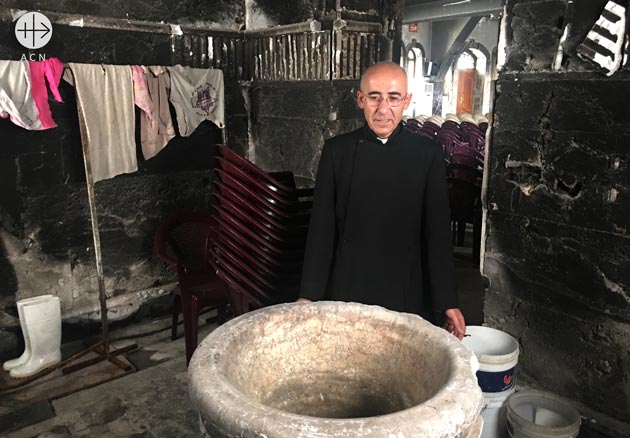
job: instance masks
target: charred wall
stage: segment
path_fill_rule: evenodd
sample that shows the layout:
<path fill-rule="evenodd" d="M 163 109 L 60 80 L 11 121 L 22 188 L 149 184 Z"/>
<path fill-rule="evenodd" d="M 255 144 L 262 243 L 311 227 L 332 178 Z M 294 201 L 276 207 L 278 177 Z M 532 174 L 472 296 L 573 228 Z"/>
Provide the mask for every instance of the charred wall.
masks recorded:
<path fill-rule="evenodd" d="M 496 83 L 496 96 L 487 193 L 487 230 L 483 271 L 491 282 L 485 298 L 486 323 L 517 336 L 520 344 L 519 377 L 523 383 L 559 394 L 577 402 L 589 421 L 584 422 L 584 436 L 629 436 L 630 426 L 630 225 L 630 153 L 627 146 L 630 140 L 630 75 L 626 68 L 607 78 L 599 67 L 575 56 L 575 49 L 595 22 L 606 2 L 577 2 L 551 1 L 507 1 L 507 62 Z M 564 45 L 564 58 L 558 71 L 552 68 L 564 27 L 570 23 L 572 31 Z"/>
<path fill-rule="evenodd" d="M 245 1 L 217 0 L 206 1 L 194 0 L 175 1 L 169 0 L 141 1 L 130 1 L 112 0 L 96 1 L 90 0 L 78 2 L 74 0 L 0 0 L 0 7 L 27 10 L 85 15 L 97 17 L 170 23 L 177 24 L 193 24 L 239 30 L 244 25 L 245 7 Z"/>
<path fill-rule="evenodd" d="M 17 2 L 0 0 L 0 59 L 20 59 L 25 50 L 15 41 L 12 9 L 39 9 L 53 19 L 54 31 L 51 42 L 38 53 L 67 62 L 153 65 L 182 65 L 223 69 L 225 77 L 227 143 L 268 170 L 292 170 L 305 186 L 311 184 L 324 138 L 356 128 L 363 119 L 353 100 L 358 76 L 367 63 L 380 58 L 381 42 L 374 27 L 343 29 L 333 42 L 332 25 L 326 29 L 326 39 L 308 26 L 292 28 L 293 36 L 266 29 L 259 35 L 243 31 L 247 7 L 245 1 L 231 2 L 162 1 L 147 3 L 104 2 Z M 49 100 L 57 128 L 36 132 L 24 130 L 0 119 L 0 281 L 4 286 L 0 291 L 0 360 L 17 354 L 19 328 L 14 301 L 29 296 L 50 293 L 61 296 L 63 317 L 96 318 L 98 290 L 80 134 L 78 127 L 74 89 L 62 81 L 61 90 L 64 104 Z M 214 151 L 212 145 L 222 141 L 222 133 L 207 121 L 188 138 L 174 138 L 158 156 L 145 162 L 138 148 L 138 171 L 96 183 L 95 190 L 108 304 L 125 303 L 124 309 L 110 308 L 117 319 L 129 315 L 150 297 L 166 293 L 175 276 L 153 255 L 153 233 L 160 220 L 173 210 L 204 210 L 209 208 Z M 321 16 L 326 2 L 299 2 L 301 13 L 287 18 L 272 2 L 260 2 L 277 20 L 270 24 L 293 24 Z M 343 3 L 358 17 L 379 16 L 375 1 Z M 332 70 L 331 50 L 338 43 L 342 69 Z M 362 56 L 354 55 L 365 41 Z M 358 60 L 356 65 L 348 63 L 350 58 Z M 302 37 L 307 45 L 299 46 Z"/>
<path fill-rule="evenodd" d="M 16 299 L 48 293 L 61 297 L 64 319 L 71 317 L 89 318 L 97 307 L 98 290 L 86 184 L 74 89 L 62 80 L 60 88 L 64 103 L 49 99 L 53 116 L 59 127 L 43 131 L 28 131 L 14 125 L 8 120 L 0 120 L 0 185 L 0 284 L 0 360 L 16 354 L 18 322 L 15 307 Z M 209 191 L 214 159 L 213 145 L 222 141 L 222 132 L 210 122 L 204 122 L 189 138 L 175 137 L 157 157 L 145 161 L 139 148 L 139 115 L 136 109 L 136 132 L 138 171 L 96 183 L 95 189 L 106 289 L 113 305 L 127 293 L 137 294 L 124 309 L 112 309 L 115 318 L 122 318 L 138 309 L 143 300 L 167 292 L 175 277 L 153 254 L 153 234 L 159 222 L 170 213 L 177 210 L 208 210 L 211 201 Z M 172 20 L 199 19 L 223 28 L 239 26 L 245 4 L 234 2 L 215 2 L 202 5 L 192 2 L 146 4 L 107 2 L 81 3 L 60 1 L 56 2 L 1 2 L 3 7 L 37 7 L 78 18 L 84 15 L 102 16 L 105 28 L 72 26 L 56 24 L 51 42 L 37 53 L 67 62 L 118 64 L 169 65 L 180 63 L 194 67 L 203 67 L 198 59 L 184 56 L 189 50 L 184 37 L 157 30 L 132 30 L 124 19 L 119 29 L 116 24 L 119 17 L 147 20 L 167 17 Z M 226 74 L 226 121 L 229 138 L 246 138 L 247 124 L 243 97 L 236 81 Z M 13 22 L 6 20 L 0 22 L 0 59 L 18 60 L 26 53 L 15 39 Z"/>
<path fill-rule="evenodd" d="M 253 120 L 252 127 L 253 154 L 257 163 L 265 168 L 273 170 L 290 170 L 303 179 L 303 184 L 312 185 L 314 181 L 321 150 L 325 139 L 355 129 L 363 124 L 362 114 L 356 103 L 356 90 L 358 85 L 356 81 L 317 82 L 313 81 L 295 83 L 273 82 L 255 84 L 251 91 Z"/>

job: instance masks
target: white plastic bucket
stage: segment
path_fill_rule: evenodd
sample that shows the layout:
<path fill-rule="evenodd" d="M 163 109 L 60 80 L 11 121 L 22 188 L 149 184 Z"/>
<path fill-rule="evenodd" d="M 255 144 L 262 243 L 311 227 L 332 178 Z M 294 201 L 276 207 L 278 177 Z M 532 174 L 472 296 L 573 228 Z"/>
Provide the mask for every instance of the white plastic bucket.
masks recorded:
<path fill-rule="evenodd" d="M 505 438 L 507 435 L 506 418 L 507 400 L 509 396 L 515 392 L 515 388 L 513 386 L 511 389 L 500 393 L 484 393 L 484 406 L 482 410 L 483 425 L 483 429 L 481 434 L 481 438 Z"/>
<path fill-rule="evenodd" d="M 507 401 L 507 428 L 510 438 L 573 438 L 578 436 L 581 422 L 578 411 L 565 401 L 551 394 L 539 391 L 525 391 L 512 394 Z"/>
<path fill-rule="evenodd" d="M 465 337 L 462 342 L 474 352 L 479 362 L 479 369 L 477 373 L 477 380 L 483 392 L 484 400 L 484 409 L 482 413 L 484 424 L 481 438 L 503 438 L 507 436 L 506 421 L 506 402 L 508 398 L 515 390 L 514 371 L 518 361 L 519 348 L 517 340 L 508 334 L 496 329 L 480 326 L 468 326 Z"/>
<path fill-rule="evenodd" d="M 484 393 L 494 394 L 498 394 L 513 389 L 515 384 L 514 379 L 514 370 L 517 364 L 519 351 L 518 342 L 509 334 L 493 328 L 480 326 L 469 326 L 466 331 L 466 335 L 462 342 L 474 352 L 479 362 L 479 370 L 477 374 L 478 383 Z"/>

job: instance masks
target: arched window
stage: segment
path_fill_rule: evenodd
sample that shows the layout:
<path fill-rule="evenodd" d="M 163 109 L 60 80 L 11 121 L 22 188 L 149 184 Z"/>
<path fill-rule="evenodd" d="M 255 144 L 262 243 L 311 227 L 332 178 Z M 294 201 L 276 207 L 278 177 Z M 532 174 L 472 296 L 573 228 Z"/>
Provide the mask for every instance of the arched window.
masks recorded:
<path fill-rule="evenodd" d="M 406 69 L 408 76 L 409 80 L 423 80 L 423 70 L 422 72 L 424 57 L 423 50 L 418 46 L 411 46 L 407 51 L 407 57 L 406 55 L 407 62 Z"/>
<path fill-rule="evenodd" d="M 456 66 L 456 70 L 469 69 L 476 69 L 476 56 L 469 50 L 464 50 L 457 59 Z"/>
<path fill-rule="evenodd" d="M 480 44 L 470 39 L 459 55 L 455 59 L 445 78 L 444 90 L 445 100 L 443 107 L 443 113 L 451 112 L 460 115 L 464 113 L 477 114 L 485 114 L 489 112 L 490 103 L 491 71 L 491 65 L 488 51 Z"/>
<path fill-rule="evenodd" d="M 476 62 L 475 66 L 477 75 L 475 87 L 475 98 L 474 111 L 475 113 L 486 114 L 490 111 L 490 100 L 492 77 L 492 64 L 489 52 L 484 46 L 478 43 L 471 43 L 468 49 L 476 58 Z"/>
<path fill-rule="evenodd" d="M 427 115 L 431 115 L 433 98 L 432 93 L 432 86 L 430 92 L 426 87 L 424 75 L 425 52 L 423 46 L 414 40 L 407 46 L 404 66 L 401 58 L 401 66 L 406 69 L 408 80 L 408 90 L 412 95 L 412 99 L 410 105 L 404 114 L 413 117 L 422 114 Z"/>

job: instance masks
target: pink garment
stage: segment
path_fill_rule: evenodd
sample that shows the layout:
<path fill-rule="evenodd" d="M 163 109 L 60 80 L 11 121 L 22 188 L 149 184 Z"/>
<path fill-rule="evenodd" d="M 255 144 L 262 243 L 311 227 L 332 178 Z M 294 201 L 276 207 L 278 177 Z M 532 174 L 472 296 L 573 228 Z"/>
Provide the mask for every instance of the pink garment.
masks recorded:
<path fill-rule="evenodd" d="M 63 62 L 56 58 L 51 58 L 46 60 L 44 65 L 45 67 L 45 73 L 49 86 L 54 98 L 58 102 L 63 102 L 63 101 L 59 92 L 58 87 L 65 68 Z"/>
<path fill-rule="evenodd" d="M 144 111 L 150 121 L 152 118 L 152 102 L 147 83 L 147 74 L 143 66 L 131 65 L 134 87 L 134 104 Z"/>
<path fill-rule="evenodd" d="M 140 114 L 141 128 L 141 146 L 144 158 L 147 160 L 157 155 L 175 135 L 175 131 L 171 117 L 167 92 L 167 86 L 168 80 L 165 67 L 159 66 L 153 66 L 148 68 L 146 78 L 151 107 L 151 112 L 143 112 Z M 153 118 L 148 116 L 153 113 Z"/>
<path fill-rule="evenodd" d="M 58 89 L 59 82 L 63 73 L 64 65 L 58 58 L 51 58 L 43 61 L 29 61 L 28 63 L 31 81 L 31 94 L 38 110 L 38 117 L 44 129 L 53 128 L 57 126 L 53 119 L 48 102 L 48 90 L 46 86 L 46 80 L 56 102 L 63 102 Z"/>

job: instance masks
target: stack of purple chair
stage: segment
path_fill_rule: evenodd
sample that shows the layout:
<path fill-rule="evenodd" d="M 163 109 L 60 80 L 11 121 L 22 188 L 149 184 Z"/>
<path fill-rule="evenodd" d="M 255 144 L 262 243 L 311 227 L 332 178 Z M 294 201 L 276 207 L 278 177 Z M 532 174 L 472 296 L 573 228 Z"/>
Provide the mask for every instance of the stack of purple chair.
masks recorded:
<path fill-rule="evenodd" d="M 421 135 L 422 135 L 422 129 L 423 123 L 415 118 L 411 118 L 407 120 L 405 127 L 410 131 L 416 134 Z"/>
<path fill-rule="evenodd" d="M 478 124 L 471 115 L 462 115 L 461 119 L 449 113 L 444 120 L 437 116 L 432 116 L 426 119 L 423 124 L 420 120 L 409 119 L 406 124 L 407 129 L 419 135 L 423 135 L 436 140 L 442 145 L 446 164 L 454 242 L 461 246 L 464 242 L 465 230 L 466 223 L 473 223 L 473 258 L 478 260 L 480 243 L 481 205 L 480 195 L 483 175 L 485 146 L 485 134 L 488 124 L 486 118 L 481 118 L 482 122 Z"/>
<path fill-rule="evenodd" d="M 480 187 L 483 173 L 485 142 L 485 131 L 479 127 L 471 116 L 465 117 L 460 121 L 455 115 L 447 115 L 446 121 L 438 116 L 431 116 L 422 122 L 422 118 L 411 118 L 406 121 L 405 127 L 412 132 L 434 139 L 442 145 L 447 166 L 448 177 L 464 180 Z M 487 122 L 483 124 L 487 127 Z"/>
<path fill-rule="evenodd" d="M 313 189 L 296 189 L 293 174 L 289 172 L 268 173 L 225 146 L 218 145 L 218 167 L 215 171 L 217 177 L 213 183 L 213 195 L 216 201 L 213 206 L 217 232 L 209 247 L 211 263 L 219 276 L 228 286 L 234 315 L 239 315 L 253 309 L 281 302 L 294 301 L 297 297 L 312 203 Z"/>

